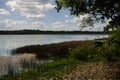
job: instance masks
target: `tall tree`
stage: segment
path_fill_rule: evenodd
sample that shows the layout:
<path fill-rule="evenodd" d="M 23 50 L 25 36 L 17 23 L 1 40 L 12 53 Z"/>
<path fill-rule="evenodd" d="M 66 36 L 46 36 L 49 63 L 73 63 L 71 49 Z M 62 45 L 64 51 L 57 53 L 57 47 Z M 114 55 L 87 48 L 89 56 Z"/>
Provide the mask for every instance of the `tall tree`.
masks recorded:
<path fill-rule="evenodd" d="M 89 24 L 92 24 L 98 21 L 101 21 L 102 22 L 107 19 L 111 21 L 109 21 L 109 25 L 107 25 L 106 29 L 108 30 L 110 28 L 120 28 L 120 0 L 56 0 L 57 7 L 56 8 L 58 12 L 63 8 L 68 8 L 71 14 L 71 15 L 75 15 L 77 16 L 85 14 L 89 14 L 90 15 L 87 19 L 83 20 L 85 21 Z"/>

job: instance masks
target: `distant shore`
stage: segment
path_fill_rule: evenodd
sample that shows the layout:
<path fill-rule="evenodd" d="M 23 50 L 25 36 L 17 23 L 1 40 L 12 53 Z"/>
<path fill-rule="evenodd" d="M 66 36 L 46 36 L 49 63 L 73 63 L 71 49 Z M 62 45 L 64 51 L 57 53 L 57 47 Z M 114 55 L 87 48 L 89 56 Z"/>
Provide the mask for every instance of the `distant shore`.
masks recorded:
<path fill-rule="evenodd" d="M 39 34 L 102 34 L 100 35 L 104 34 L 108 34 L 108 32 L 100 31 L 48 31 L 34 30 L 19 30 L 9 31 L 5 30 L 7 31 L 1 30 L 0 33 L 0 35 L 20 35 L 18 34 L 23 35 L 30 34 L 28 35 Z"/>

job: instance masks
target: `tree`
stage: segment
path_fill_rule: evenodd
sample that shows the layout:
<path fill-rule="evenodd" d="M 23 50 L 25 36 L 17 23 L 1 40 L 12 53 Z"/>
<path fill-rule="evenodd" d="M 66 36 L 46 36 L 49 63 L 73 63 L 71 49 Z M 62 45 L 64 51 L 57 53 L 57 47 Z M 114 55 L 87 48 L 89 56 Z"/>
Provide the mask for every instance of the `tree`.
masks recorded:
<path fill-rule="evenodd" d="M 111 21 L 109 21 L 109 26 L 108 24 L 106 30 L 108 30 L 108 28 L 120 28 L 120 0 L 56 0 L 56 4 L 57 4 L 56 10 L 59 12 L 62 8 L 68 8 L 71 14 L 71 15 L 75 15 L 77 16 L 87 14 L 91 15 L 86 19 L 83 21 L 85 21 L 89 24 L 92 24 L 99 21 L 103 22 L 107 19 Z"/>

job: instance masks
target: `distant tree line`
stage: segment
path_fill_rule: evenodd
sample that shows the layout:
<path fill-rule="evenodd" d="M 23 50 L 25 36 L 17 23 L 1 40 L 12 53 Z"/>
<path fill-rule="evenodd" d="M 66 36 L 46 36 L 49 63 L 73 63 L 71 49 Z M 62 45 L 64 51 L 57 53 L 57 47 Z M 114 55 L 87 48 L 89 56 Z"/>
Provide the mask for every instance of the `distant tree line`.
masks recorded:
<path fill-rule="evenodd" d="M 34 30 L 18 30 L 10 31 L 6 31 L 0 30 L 0 34 L 2 35 L 3 34 L 9 35 L 10 34 L 24 34 L 22 35 L 27 34 L 108 34 L 106 32 L 100 31 L 48 31 Z"/>

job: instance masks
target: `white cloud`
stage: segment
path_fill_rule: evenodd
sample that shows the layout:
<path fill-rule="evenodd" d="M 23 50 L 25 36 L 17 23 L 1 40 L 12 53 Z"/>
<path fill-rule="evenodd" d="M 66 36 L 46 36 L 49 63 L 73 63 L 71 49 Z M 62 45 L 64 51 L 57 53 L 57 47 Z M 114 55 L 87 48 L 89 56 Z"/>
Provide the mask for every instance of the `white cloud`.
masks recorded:
<path fill-rule="evenodd" d="M 5 15 L 9 15 L 10 14 L 9 11 L 8 11 L 4 9 L 0 9 L 0 14 Z"/>
<path fill-rule="evenodd" d="M 44 22 L 35 22 L 29 23 L 26 21 L 19 21 L 8 19 L 7 19 L 3 21 L 0 21 L 0 29 L 3 30 L 16 30 L 29 29 L 38 30 L 36 29 L 41 30 L 46 30 L 47 27 L 46 26 Z"/>
<path fill-rule="evenodd" d="M 68 18 L 70 16 L 66 15 L 65 14 L 65 18 Z"/>
<path fill-rule="evenodd" d="M 38 18 L 36 19 L 41 18 L 45 17 L 44 13 L 43 15 L 42 12 L 50 10 L 54 8 L 56 6 L 51 4 L 51 0 L 10 0 L 5 4 L 8 6 L 10 6 L 12 11 L 16 11 L 17 10 L 18 12 L 19 10 L 22 15 L 27 17 L 28 18 Z"/>
<path fill-rule="evenodd" d="M 57 30 L 58 31 L 65 30 L 66 27 L 68 27 L 61 22 L 56 22 L 52 24 L 51 27 L 52 30 Z"/>
<path fill-rule="evenodd" d="M 37 15 L 31 14 L 26 14 L 28 15 L 23 15 L 26 16 L 28 18 L 37 19 L 44 18 L 46 16 L 43 14 L 35 14 Z"/>
<path fill-rule="evenodd" d="M 69 31 L 67 30 L 71 31 L 75 30 L 79 30 L 79 27 L 71 26 L 73 25 L 70 26 L 64 22 L 57 22 L 53 23 L 50 25 L 48 25 L 43 22 L 35 22 L 29 23 L 26 21 L 18 21 L 10 19 L 7 19 L 3 21 L 0 21 L 0 30 L 21 30 L 26 29 L 41 30 L 46 30 L 61 31 Z"/>
<path fill-rule="evenodd" d="M 3 21 L 0 21 L 0 30 L 21 30 L 26 29 L 41 30 L 46 30 L 61 31 L 69 31 L 80 30 L 80 29 L 77 25 L 75 22 L 76 25 L 69 23 L 70 24 L 63 22 L 58 22 L 58 21 L 53 23 L 50 25 L 48 25 L 43 22 L 34 22 L 30 23 L 26 21 L 18 21 L 10 19 L 7 19 Z M 83 31 L 102 31 L 103 29 L 104 24 L 102 25 L 99 23 L 94 25 L 96 26 L 94 27 L 86 27 L 81 30 Z"/>
<path fill-rule="evenodd" d="M 76 16 L 72 19 L 68 19 L 64 22 L 68 23 L 71 23 L 80 22 L 85 18 L 89 17 L 91 15 L 87 14 L 83 14 L 85 15 L 81 15 L 78 17 Z"/>
<path fill-rule="evenodd" d="M 57 31 L 55 30 L 60 31 L 70 31 L 79 30 L 79 27 L 71 26 L 73 25 L 70 26 L 64 22 L 56 22 L 51 25 L 51 30 Z"/>
<path fill-rule="evenodd" d="M 101 24 L 100 22 L 95 24 L 94 23 L 94 27 L 88 26 L 90 27 L 85 27 L 80 30 L 84 31 L 103 31 L 104 30 L 104 26 L 107 24 Z"/>

